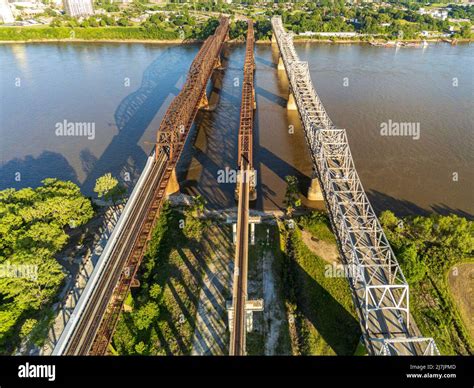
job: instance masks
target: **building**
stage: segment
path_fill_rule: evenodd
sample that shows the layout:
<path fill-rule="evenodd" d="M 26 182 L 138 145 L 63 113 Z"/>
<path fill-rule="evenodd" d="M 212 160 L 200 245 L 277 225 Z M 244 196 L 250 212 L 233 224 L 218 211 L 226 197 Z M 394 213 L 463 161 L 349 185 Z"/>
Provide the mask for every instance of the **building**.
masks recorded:
<path fill-rule="evenodd" d="M 438 10 L 434 10 L 430 13 L 432 17 L 437 19 L 446 20 L 448 16 L 448 11 L 446 10 L 436 9 Z"/>
<path fill-rule="evenodd" d="M 95 14 L 92 5 L 92 0 L 63 0 L 65 13 L 70 16 L 76 17 L 81 16 L 85 16 Z"/>
<path fill-rule="evenodd" d="M 418 11 L 419 14 L 424 15 L 426 14 L 432 16 L 432 17 L 437 19 L 446 20 L 448 16 L 448 10 L 444 9 L 437 9 L 427 10 L 424 8 L 420 8 Z"/>
<path fill-rule="evenodd" d="M 13 23 L 15 20 L 10 6 L 8 2 L 8 0 L 0 0 L 0 22 L 5 23 Z"/>
<path fill-rule="evenodd" d="M 300 36 L 307 37 L 319 36 L 326 37 L 334 37 L 349 38 L 359 36 L 364 36 L 367 34 L 360 34 L 356 32 L 315 32 L 307 31 L 305 32 L 297 34 Z"/>

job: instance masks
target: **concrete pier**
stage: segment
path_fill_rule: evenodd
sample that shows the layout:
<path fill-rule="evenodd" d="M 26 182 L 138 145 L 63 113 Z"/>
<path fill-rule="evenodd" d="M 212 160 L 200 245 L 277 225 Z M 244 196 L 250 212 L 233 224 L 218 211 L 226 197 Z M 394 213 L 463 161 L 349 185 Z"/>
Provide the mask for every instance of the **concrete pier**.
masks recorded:
<path fill-rule="evenodd" d="M 282 70 L 284 71 L 285 69 L 283 61 L 281 55 L 279 55 L 278 65 L 277 66 L 277 70 Z"/>
<path fill-rule="evenodd" d="M 168 196 L 176 193 L 180 191 L 180 187 L 178 181 L 176 171 L 177 170 L 173 169 L 171 176 L 166 189 L 166 196 Z"/>
<path fill-rule="evenodd" d="M 313 201 L 323 201 L 324 199 L 321 188 L 319 182 L 317 178 L 312 178 L 310 187 L 308 191 L 308 200 Z"/>
<path fill-rule="evenodd" d="M 297 109 L 297 106 L 293 95 L 290 91 L 287 103 L 287 110 L 294 111 L 298 110 Z"/>

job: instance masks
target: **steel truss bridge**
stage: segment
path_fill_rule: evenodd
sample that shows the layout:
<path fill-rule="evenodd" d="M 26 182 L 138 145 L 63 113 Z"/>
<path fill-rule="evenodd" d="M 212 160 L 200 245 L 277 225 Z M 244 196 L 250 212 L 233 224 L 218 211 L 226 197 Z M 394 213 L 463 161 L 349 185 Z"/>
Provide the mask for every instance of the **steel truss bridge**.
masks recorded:
<path fill-rule="evenodd" d="M 249 230 L 249 202 L 251 194 L 253 171 L 253 124 L 255 104 L 254 79 L 254 38 L 253 21 L 248 20 L 246 47 L 240 116 L 238 151 L 238 162 L 240 170 L 238 185 L 237 237 L 235 254 L 233 284 L 233 323 L 230 332 L 230 355 L 246 355 L 247 289 Z"/>
<path fill-rule="evenodd" d="M 369 353 L 373 355 L 437 355 L 439 352 L 433 339 L 420 337 L 418 329 L 412 320 L 410 324 L 409 301 L 409 287 L 375 213 L 362 186 L 354 164 L 345 130 L 337 128 L 332 122 L 324 108 L 313 86 L 307 62 L 300 61 L 293 44 L 293 34 L 285 32 L 281 17 L 272 17 L 273 40 L 276 41 L 289 82 L 290 93 L 294 98 L 303 126 L 306 140 L 312 160 L 314 172 L 318 179 L 334 232 L 337 238 L 339 251 L 346 267 L 351 275 L 349 281 L 362 330 L 364 343 Z"/>
<path fill-rule="evenodd" d="M 102 355 L 106 353 L 126 297 L 131 287 L 139 284 L 135 277 L 165 198 L 169 186 L 175 178 L 175 169 L 197 112 L 201 108 L 207 105 L 206 88 L 213 70 L 220 66 L 220 54 L 223 45 L 228 36 L 229 24 L 228 18 L 220 18 L 220 23 L 214 34 L 205 41 L 192 63 L 185 83 L 181 91 L 172 101 L 162 121 L 157 134 L 156 148 L 149 159 L 114 231 L 78 303 L 53 351 L 53 355 Z"/>

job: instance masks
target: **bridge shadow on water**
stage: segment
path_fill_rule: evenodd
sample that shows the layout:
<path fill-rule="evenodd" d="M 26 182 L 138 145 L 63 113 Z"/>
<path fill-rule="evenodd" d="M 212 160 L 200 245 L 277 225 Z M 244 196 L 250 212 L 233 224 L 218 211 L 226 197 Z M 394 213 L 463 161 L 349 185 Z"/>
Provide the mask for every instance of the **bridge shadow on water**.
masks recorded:
<path fill-rule="evenodd" d="M 42 180 L 53 176 L 62 180 L 67 180 L 79 184 L 77 174 L 73 168 L 62 154 L 56 152 L 44 151 L 37 157 L 28 155 L 23 158 L 12 159 L 0 167 L 0 188 L 12 188 L 19 189 L 25 187 L 36 187 L 40 185 Z M 17 180 L 16 173 L 20 173 L 19 180 Z"/>
<path fill-rule="evenodd" d="M 81 186 L 82 191 L 87 195 L 92 195 L 96 179 L 105 173 L 110 172 L 117 177 L 121 177 L 124 184 L 131 186 L 136 182 L 146 162 L 148 155 L 147 150 L 151 150 L 152 144 L 144 145 L 146 138 L 154 142 L 157 128 L 148 128 L 159 112 L 165 113 L 164 104 L 171 101 L 172 97 L 178 94 L 187 74 L 193 55 L 185 55 L 192 51 L 197 51 L 197 46 L 184 45 L 167 48 L 144 70 L 140 87 L 122 100 L 114 112 L 114 122 L 109 123 L 109 127 L 116 127 L 118 132 L 112 139 L 102 154 L 97 158 L 89 148 L 81 149 L 79 155 L 82 168 L 85 174 L 85 179 L 82 185 L 75 170 L 69 163 L 65 156 L 57 152 L 45 151 L 38 156 L 28 155 L 20 159 L 13 159 L 0 166 L 0 187 L 7 188 L 37 187 L 44 178 L 53 177 L 63 180 L 69 180 Z M 131 182 L 123 181 L 125 172 L 130 174 Z M 21 179 L 18 183 L 15 179 L 15 172 L 21 172 Z M 147 130 L 152 132 L 147 135 Z"/>
<path fill-rule="evenodd" d="M 230 46 L 224 46 L 221 58 L 222 70 L 214 70 L 208 90 L 211 110 L 199 110 L 177 167 L 178 177 L 182 192 L 192 195 L 200 194 L 206 199 L 207 207 L 211 209 L 225 208 L 235 206 L 234 195 L 235 183 L 229 182 L 223 174 L 224 170 L 237 169 L 237 144 L 239 121 L 241 85 L 234 85 L 235 78 L 241 79 L 242 70 L 235 67 L 240 64 L 241 48 Z M 236 51 L 233 55 L 229 53 Z M 221 177 L 225 177 L 222 182 Z"/>
<path fill-rule="evenodd" d="M 123 99 L 118 106 L 114 114 L 115 124 L 109 124 L 117 127 L 118 131 L 103 153 L 97 160 L 88 149 L 82 150 L 80 155 L 83 168 L 87 175 L 82 187 L 85 193 L 91 193 L 96 179 L 105 173 L 110 172 L 116 176 L 124 177 L 125 171 L 131 175 L 131 183 L 136 182 L 146 162 L 148 155 L 144 148 L 151 149 L 153 145 L 142 146 L 141 139 L 164 103 L 179 93 L 180 88 L 179 81 L 184 82 L 190 62 L 185 59 L 189 57 L 183 54 L 179 48 L 169 47 L 150 64 L 144 72 L 140 88 Z M 154 141 L 154 135 L 151 140 Z"/>
<path fill-rule="evenodd" d="M 407 200 L 399 199 L 384 193 L 374 190 L 368 190 L 366 193 L 375 211 L 378 215 L 385 210 L 390 210 L 398 216 L 410 216 L 417 215 L 428 216 L 431 214 L 436 213 L 442 215 L 450 215 L 454 214 L 461 217 L 464 217 L 470 220 L 474 220 L 474 215 L 459 208 L 455 209 L 445 204 L 431 204 L 427 209 Z"/>
<path fill-rule="evenodd" d="M 277 63 L 268 60 L 264 58 L 257 55 L 256 57 L 255 55 L 255 62 L 258 63 L 259 63 L 272 69 L 276 69 L 278 68 Z M 278 62 L 278 57 L 277 60 Z"/>

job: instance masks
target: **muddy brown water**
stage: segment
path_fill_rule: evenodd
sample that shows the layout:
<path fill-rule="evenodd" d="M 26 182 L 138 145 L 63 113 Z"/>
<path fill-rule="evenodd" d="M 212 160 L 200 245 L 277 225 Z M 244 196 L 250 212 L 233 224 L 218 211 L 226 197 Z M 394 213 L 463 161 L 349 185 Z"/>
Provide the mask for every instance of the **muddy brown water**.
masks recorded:
<path fill-rule="evenodd" d="M 56 44 L 20 44 L 0 46 L 0 91 L 1 99 L 0 188 L 35 186 L 47 176 L 76 181 L 87 195 L 92 195 L 95 178 L 110 171 L 123 179 L 130 175 L 130 187 L 136 181 L 155 138 L 155 132 L 171 100 L 178 92 L 199 45 L 103 44 L 92 43 Z M 392 49 L 358 45 L 332 45 L 303 43 L 296 46 L 301 59 L 308 61 L 315 86 L 330 116 L 337 127 L 346 129 L 357 169 L 366 190 L 376 210 L 391 209 L 399 213 L 453 212 L 471 217 L 474 213 L 473 188 L 474 140 L 473 127 L 474 53 L 471 45 L 432 44 L 426 49 Z M 254 160 L 258 181 L 258 198 L 254 207 L 271 211 L 281 207 L 286 186 L 284 180 L 285 175 L 298 175 L 302 192 L 306 193 L 312 169 L 297 112 L 287 112 L 288 83 L 285 76 L 276 69 L 277 48 L 267 45 L 257 45 L 255 50 L 257 107 L 255 123 Z M 224 48 L 223 70 L 213 75 L 215 110 L 198 113 L 192 136 L 179 166 L 179 174 L 183 192 L 204 194 L 211 208 L 235 207 L 231 170 L 236 168 L 238 131 L 244 45 L 231 45 Z M 65 121 L 95 123 L 94 139 L 83 136 L 55 136 L 56 124 Z M 381 126 L 385 123 L 408 123 L 419 129 L 419 140 L 409 136 L 381 136 Z"/>

